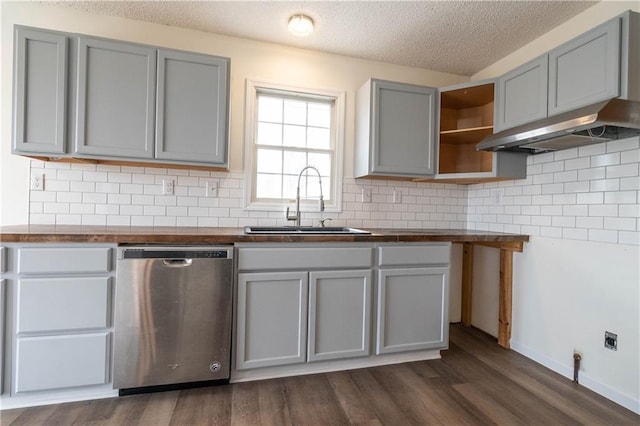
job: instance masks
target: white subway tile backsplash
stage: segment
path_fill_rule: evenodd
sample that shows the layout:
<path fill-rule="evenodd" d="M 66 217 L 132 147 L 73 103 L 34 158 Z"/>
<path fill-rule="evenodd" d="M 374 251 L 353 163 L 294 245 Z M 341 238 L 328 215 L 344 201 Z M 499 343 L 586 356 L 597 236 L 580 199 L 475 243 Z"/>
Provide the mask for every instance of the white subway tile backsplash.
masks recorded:
<path fill-rule="evenodd" d="M 609 242 L 625 244 L 640 244 L 640 210 L 639 137 L 527 157 L 527 179 L 462 186 L 453 184 L 344 179 L 342 212 L 326 214 L 334 220 L 331 224 L 361 227 L 462 228 L 508 232 L 519 232 L 547 237 Z M 284 211 L 250 211 L 244 209 L 244 174 L 193 170 L 57 163 L 31 160 L 31 172 L 46 174 L 45 191 L 30 191 L 30 223 L 53 224 L 86 224 L 132 226 L 214 226 L 285 225 Z M 175 195 L 162 195 L 162 179 L 172 179 L 175 183 Z M 208 181 L 218 184 L 217 197 L 206 197 L 205 186 Z M 320 216 L 315 212 L 303 212 L 303 224 L 316 223 Z M 373 202 L 360 203 L 362 187 L 372 190 Z M 502 204 L 496 205 L 492 192 L 497 188 L 503 191 Z M 402 203 L 393 203 L 394 190 L 403 193 Z"/>
<path fill-rule="evenodd" d="M 615 152 L 617 153 L 612 153 L 594 156 L 591 157 L 591 166 L 596 167 L 607 166 L 620 164 L 620 152 Z"/>
<path fill-rule="evenodd" d="M 637 201 L 637 191 L 618 191 L 616 192 L 609 192 L 605 193 L 604 200 L 605 204 L 635 204 Z"/>
<path fill-rule="evenodd" d="M 605 143 L 602 143 L 598 144 L 590 145 L 578 148 L 578 153 L 579 157 L 589 156 L 602 154 L 606 153 L 606 145 Z"/>
<path fill-rule="evenodd" d="M 615 166 L 606 166 L 606 177 L 609 178 L 634 177 L 639 175 L 639 163 L 634 163 L 630 164 L 627 164 Z"/>

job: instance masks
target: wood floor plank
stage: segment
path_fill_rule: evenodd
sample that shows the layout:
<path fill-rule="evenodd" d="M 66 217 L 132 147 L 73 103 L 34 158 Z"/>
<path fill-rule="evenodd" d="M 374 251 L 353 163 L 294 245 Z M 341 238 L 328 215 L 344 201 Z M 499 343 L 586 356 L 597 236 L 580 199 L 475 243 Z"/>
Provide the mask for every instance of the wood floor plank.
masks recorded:
<path fill-rule="evenodd" d="M 42 406 L 25 409 L 21 409 L 20 415 L 10 423 L 4 423 L 4 416 L 2 425 L 9 424 L 13 426 L 18 426 L 45 425 L 48 418 L 55 412 L 59 405 L 48 405 L 46 406 Z"/>
<path fill-rule="evenodd" d="M 149 399 L 142 413 L 139 423 L 140 425 L 149 426 L 166 426 L 170 424 L 173 412 L 177 403 L 180 393 L 179 391 L 172 391 L 168 392 L 160 392 L 151 394 Z"/>
<path fill-rule="evenodd" d="M 349 372 L 349 376 L 360 392 L 363 397 L 369 402 L 376 416 L 382 424 L 389 425 L 401 425 L 410 424 L 402 409 L 396 403 L 392 397 L 390 391 L 378 382 L 372 374 L 370 369 L 362 369 L 360 370 L 354 370 Z"/>
<path fill-rule="evenodd" d="M 347 372 L 334 372 L 326 375 L 340 404 L 348 419 L 350 424 L 355 425 L 369 425 L 373 426 L 382 424 L 378 419 L 371 407 L 370 401 L 364 397 Z"/>
<path fill-rule="evenodd" d="M 502 405 L 496 404 L 494 399 L 490 396 L 479 386 L 473 383 L 453 384 L 453 388 L 457 391 L 494 423 L 498 425 L 523 425 L 527 423 Z"/>
<path fill-rule="evenodd" d="M 288 426 L 293 424 L 291 418 L 285 394 L 285 387 L 282 380 L 267 380 L 251 384 L 258 388 L 258 394 L 260 410 L 260 423 L 263 425 L 273 425 Z"/>
<path fill-rule="evenodd" d="M 427 406 L 421 395 L 419 395 L 412 389 L 401 379 L 399 369 L 402 368 L 398 365 L 389 365 L 391 366 L 379 367 L 372 369 L 372 374 L 381 385 L 388 391 L 395 403 L 402 411 L 410 424 L 418 425 L 431 424 L 442 424 L 434 414 L 431 407 Z"/>
<path fill-rule="evenodd" d="M 286 397 L 292 421 L 297 425 L 341 425 L 348 424 L 348 418 L 342 409 L 330 384 L 326 375 L 312 375 L 284 379 Z"/>
<path fill-rule="evenodd" d="M 181 390 L 171 420 L 170 425 L 229 425 L 231 416 L 232 387 L 226 386 L 211 386 L 213 387 L 185 390 Z"/>
<path fill-rule="evenodd" d="M 231 425 L 255 425 L 261 423 L 260 415 L 259 392 L 259 388 L 249 383 L 242 383 L 233 386 L 232 391 Z"/>

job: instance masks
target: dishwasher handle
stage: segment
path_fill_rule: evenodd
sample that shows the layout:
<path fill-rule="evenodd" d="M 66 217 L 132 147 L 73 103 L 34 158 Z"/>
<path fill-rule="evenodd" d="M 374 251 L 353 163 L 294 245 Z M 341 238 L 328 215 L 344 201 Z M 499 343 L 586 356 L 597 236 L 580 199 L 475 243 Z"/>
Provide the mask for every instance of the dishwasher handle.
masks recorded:
<path fill-rule="evenodd" d="M 164 259 L 163 258 L 162 263 L 165 267 L 172 268 L 184 268 L 188 267 L 192 265 L 193 261 L 194 260 L 186 258 L 184 259 Z"/>

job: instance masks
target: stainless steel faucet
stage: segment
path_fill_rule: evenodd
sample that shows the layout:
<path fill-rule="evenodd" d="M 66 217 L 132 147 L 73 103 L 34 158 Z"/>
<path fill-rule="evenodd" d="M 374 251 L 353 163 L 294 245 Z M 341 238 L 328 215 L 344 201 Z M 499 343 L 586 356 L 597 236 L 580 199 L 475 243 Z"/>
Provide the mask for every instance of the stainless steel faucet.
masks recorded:
<path fill-rule="evenodd" d="M 296 210 L 295 215 L 290 215 L 289 210 L 291 209 L 287 206 L 286 213 L 286 219 L 291 221 L 295 221 L 295 225 L 300 226 L 301 219 L 300 204 L 300 182 L 302 174 L 308 169 L 315 170 L 318 175 L 319 179 L 320 191 L 320 212 L 323 212 L 325 207 L 324 202 L 322 190 L 322 185 L 321 176 L 319 171 L 316 167 L 312 166 L 305 166 L 300 172 L 298 178 L 296 196 Z"/>

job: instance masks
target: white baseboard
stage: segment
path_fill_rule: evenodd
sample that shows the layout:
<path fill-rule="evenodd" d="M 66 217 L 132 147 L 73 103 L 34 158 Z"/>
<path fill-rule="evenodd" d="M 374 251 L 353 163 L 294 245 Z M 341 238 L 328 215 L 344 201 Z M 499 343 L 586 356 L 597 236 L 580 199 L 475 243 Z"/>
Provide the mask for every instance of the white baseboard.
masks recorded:
<path fill-rule="evenodd" d="M 33 394 L 18 395 L 11 397 L 0 398 L 0 411 L 9 409 L 30 407 L 81 401 L 118 397 L 118 391 L 109 386 L 109 389 L 78 389 L 62 391 L 55 391 L 37 392 Z"/>
<path fill-rule="evenodd" d="M 616 403 L 640 415 L 640 400 L 634 398 L 616 390 L 610 386 L 596 380 L 584 373 L 580 373 L 579 378 L 579 383 L 583 386 Z M 539 352 L 517 342 L 512 339 L 510 343 L 511 349 L 556 372 L 572 380 L 573 378 L 573 368 L 565 365 L 544 355 Z"/>

